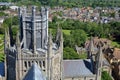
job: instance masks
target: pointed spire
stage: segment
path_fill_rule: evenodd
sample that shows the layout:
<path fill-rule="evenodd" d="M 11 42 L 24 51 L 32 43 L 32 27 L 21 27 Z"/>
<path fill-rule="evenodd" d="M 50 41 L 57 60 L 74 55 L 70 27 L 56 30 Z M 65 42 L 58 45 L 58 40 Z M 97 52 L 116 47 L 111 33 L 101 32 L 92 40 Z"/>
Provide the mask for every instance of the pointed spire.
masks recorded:
<path fill-rule="evenodd" d="M 47 54 L 48 60 L 48 68 L 47 73 L 48 77 L 47 75 L 48 79 L 49 80 L 51 80 L 51 73 L 52 75 L 51 71 L 51 67 L 49 66 L 53 66 L 51 64 L 51 59 L 53 55 L 53 49 L 51 48 L 53 48 L 52 35 L 50 31 L 48 42 L 48 56 Z"/>
<path fill-rule="evenodd" d="M 7 31 L 9 32 L 7 32 L 8 38 L 8 42 L 9 48 L 11 46 L 10 37 L 10 32 L 8 31 L 10 31 L 9 27 Z"/>
<path fill-rule="evenodd" d="M 37 63 L 33 63 L 32 67 L 31 67 L 25 76 L 23 80 L 46 80 L 46 78 L 42 70 L 40 70 L 42 69 L 38 67 Z"/>
<path fill-rule="evenodd" d="M 32 9 L 32 14 L 34 20 L 35 18 L 36 6 L 33 6 Z"/>
<path fill-rule="evenodd" d="M 63 41 L 63 35 L 62 28 L 60 28 L 60 41 Z"/>
<path fill-rule="evenodd" d="M 88 49 L 90 53 L 91 52 L 94 52 L 94 48 L 93 37 L 91 37 Z"/>
<path fill-rule="evenodd" d="M 50 31 L 48 42 L 48 51 L 49 55 L 48 53 L 49 59 L 52 55 L 52 50 L 53 46 L 52 35 Z"/>
<path fill-rule="evenodd" d="M 97 73 L 96 80 L 101 80 L 101 76 L 102 68 L 103 58 L 102 47 L 99 47 L 99 51 L 97 57 L 96 63 Z"/>
<path fill-rule="evenodd" d="M 7 38 L 7 31 L 5 27 L 5 31 L 4 42 L 5 48 L 4 49 L 6 54 L 6 51 L 8 47 L 7 40 L 8 36 Z"/>
<path fill-rule="evenodd" d="M 5 29 L 5 41 L 7 40 L 7 36 L 8 38 L 6 27 Z"/>
<path fill-rule="evenodd" d="M 63 37 L 62 28 L 61 27 L 59 28 L 58 26 L 57 31 L 56 38 L 56 42 L 58 46 L 63 45 Z"/>
<path fill-rule="evenodd" d="M 99 50 L 99 64 L 100 62 L 99 67 L 102 67 L 102 62 L 103 56 L 102 47 L 100 47 Z"/>
<path fill-rule="evenodd" d="M 60 33 L 60 29 L 58 25 L 57 29 L 56 38 L 56 43 L 59 39 Z"/>
<path fill-rule="evenodd" d="M 94 56 L 91 55 L 94 54 L 94 47 L 93 38 L 91 36 L 90 41 L 88 47 L 88 56 L 87 54 L 88 58 L 93 58 L 91 59 L 95 60 Z"/>
<path fill-rule="evenodd" d="M 53 43 L 52 38 L 52 36 L 51 31 L 49 36 L 48 43 L 50 47 Z"/>
<path fill-rule="evenodd" d="M 19 33 L 17 33 L 16 39 L 16 43 L 17 47 L 21 47 L 19 35 Z"/>
<path fill-rule="evenodd" d="M 7 31 L 6 29 L 6 38 L 7 36 L 6 40 L 7 38 L 7 44 L 9 48 L 11 46 L 10 39 L 9 27 Z"/>

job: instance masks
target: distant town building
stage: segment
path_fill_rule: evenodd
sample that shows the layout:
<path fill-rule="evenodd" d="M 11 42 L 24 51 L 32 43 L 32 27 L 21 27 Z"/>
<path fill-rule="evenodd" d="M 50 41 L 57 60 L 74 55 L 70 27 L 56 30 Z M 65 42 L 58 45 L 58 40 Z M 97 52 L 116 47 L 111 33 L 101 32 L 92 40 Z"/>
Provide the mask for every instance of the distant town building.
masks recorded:
<path fill-rule="evenodd" d="M 10 10 L 11 9 L 15 11 L 18 10 L 19 7 L 17 6 L 10 6 Z"/>
<path fill-rule="evenodd" d="M 112 56 L 113 54 L 113 56 L 110 61 L 113 67 L 113 72 L 117 80 L 119 80 L 120 78 L 120 49 L 118 48 L 114 48 L 113 52 Z"/>
<path fill-rule="evenodd" d="M 0 6 L 8 6 L 12 5 L 12 3 L 6 2 L 0 2 Z"/>
<path fill-rule="evenodd" d="M 0 17 L 0 24 L 2 24 L 5 18 L 6 17 Z"/>

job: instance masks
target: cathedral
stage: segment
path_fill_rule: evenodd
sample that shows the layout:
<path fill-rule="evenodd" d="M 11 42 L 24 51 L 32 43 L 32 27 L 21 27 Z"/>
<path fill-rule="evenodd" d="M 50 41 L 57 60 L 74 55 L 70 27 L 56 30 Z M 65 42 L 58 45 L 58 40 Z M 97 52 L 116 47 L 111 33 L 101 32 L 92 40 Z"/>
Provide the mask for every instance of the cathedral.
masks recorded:
<path fill-rule="evenodd" d="M 19 31 L 16 38 L 16 42 L 12 47 L 11 43 L 9 33 L 7 30 L 5 35 L 6 41 L 5 44 L 6 62 L 6 71 L 5 73 L 7 80 L 46 80 L 60 80 L 62 77 L 62 69 L 61 64 L 62 64 L 63 46 L 63 41 L 61 29 L 59 27 L 58 29 L 55 42 L 53 42 L 51 32 L 48 36 L 48 9 L 43 7 L 41 8 L 39 12 L 37 10 L 36 12 L 36 7 L 34 6 L 31 11 L 27 9 L 25 8 L 27 7 L 23 7 L 19 9 L 19 23 L 20 21 Z M 40 77 L 42 78 L 43 77 L 38 75 L 36 71 L 38 71 L 38 73 L 41 73 L 46 78 L 42 79 L 32 79 L 31 77 L 35 78 Z M 29 73 L 31 72 L 32 74 Z M 39 69 L 40 67 L 40 71 Z M 37 67 L 37 70 L 36 69 Z"/>
<path fill-rule="evenodd" d="M 95 53 L 94 49 L 92 39 L 89 45 L 88 54 L 88 58 L 84 60 L 83 59 L 71 60 L 63 60 L 63 36 L 61 28 L 58 27 L 55 40 L 53 40 L 51 33 L 52 32 L 48 32 L 48 12 L 49 14 L 48 8 L 43 7 L 39 10 L 34 6 L 30 9 L 25 8 L 27 7 L 20 7 L 19 10 L 19 31 L 16 37 L 16 42 L 13 44 L 11 44 L 12 40 L 9 33 L 10 33 L 9 30 L 6 30 L 5 33 L 5 56 L 6 54 L 5 63 L 5 74 L 6 80 L 101 80 L 102 60 L 102 49 L 100 48 L 97 49 L 97 52 Z M 97 54 L 97 57 L 96 55 L 94 54 Z"/>

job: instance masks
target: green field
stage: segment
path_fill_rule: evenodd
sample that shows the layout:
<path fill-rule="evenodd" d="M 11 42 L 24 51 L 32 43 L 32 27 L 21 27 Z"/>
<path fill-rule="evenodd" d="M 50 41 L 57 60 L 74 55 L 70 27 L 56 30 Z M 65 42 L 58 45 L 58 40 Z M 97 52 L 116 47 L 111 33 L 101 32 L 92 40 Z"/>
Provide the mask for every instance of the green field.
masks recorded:
<path fill-rule="evenodd" d="M 67 35 L 70 35 L 71 30 L 62 30 L 63 33 Z"/>
<path fill-rule="evenodd" d="M 67 35 L 70 35 L 71 30 L 62 30 L 63 33 Z M 58 31 L 55 29 L 51 29 L 50 27 L 49 31 L 54 32 Z"/>

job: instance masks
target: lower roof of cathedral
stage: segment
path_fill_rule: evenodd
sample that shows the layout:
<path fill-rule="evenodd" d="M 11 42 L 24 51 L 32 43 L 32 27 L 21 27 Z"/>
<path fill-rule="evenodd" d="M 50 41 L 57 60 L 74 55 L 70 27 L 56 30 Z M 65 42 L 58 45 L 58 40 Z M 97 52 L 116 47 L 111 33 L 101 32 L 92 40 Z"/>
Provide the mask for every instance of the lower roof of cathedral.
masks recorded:
<path fill-rule="evenodd" d="M 63 73 L 64 77 L 63 75 L 64 78 L 75 77 L 88 76 L 94 76 L 93 72 L 93 68 L 91 60 L 90 59 L 80 60 L 82 59 L 78 60 L 63 60 Z"/>

